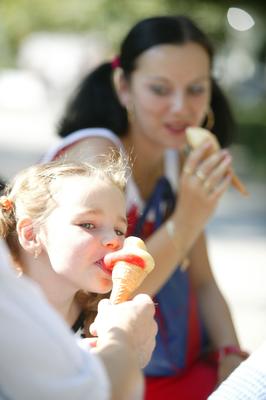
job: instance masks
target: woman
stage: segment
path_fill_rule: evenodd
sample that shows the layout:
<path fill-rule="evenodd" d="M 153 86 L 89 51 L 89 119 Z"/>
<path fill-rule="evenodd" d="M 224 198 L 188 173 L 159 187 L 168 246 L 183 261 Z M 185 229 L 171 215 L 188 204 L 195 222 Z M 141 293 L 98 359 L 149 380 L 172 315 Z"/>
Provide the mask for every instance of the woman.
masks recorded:
<path fill-rule="evenodd" d="M 187 155 L 185 131 L 188 126 L 206 126 L 216 134 L 222 146 L 229 145 L 233 126 L 233 120 L 226 100 L 212 76 L 213 50 L 204 33 L 186 16 L 173 17 L 156 17 L 145 19 L 134 26 L 122 43 L 119 56 L 112 62 L 103 64 L 84 79 L 68 106 L 59 128 L 59 135 L 64 138 L 58 146 L 46 154 L 44 161 L 62 156 L 66 159 L 88 159 L 113 147 L 120 147 L 133 158 L 133 171 L 127 190 L 128 234 L 138 235 L 146 239 L 148 249 L 155 259 L 156 268 L 144 282 L 140 289 L 154 297 L 157 304 L 157 321 L 159 325 L 156 348 L 151 361 L 145 370 L 147 391 L 146 399 L 172 399 L 178 396 L 187 400 L 206 399 L 217 383 L 223 380 L 243 359 L 228 308 L 216 284 L 212 274 L 203 229 L 230 182 L 231 156 L 226 149 L 206 158 L 210 142 Z M 207 361 L 206 357 L 210 350 L 216 350 L 213 362 Z"/>

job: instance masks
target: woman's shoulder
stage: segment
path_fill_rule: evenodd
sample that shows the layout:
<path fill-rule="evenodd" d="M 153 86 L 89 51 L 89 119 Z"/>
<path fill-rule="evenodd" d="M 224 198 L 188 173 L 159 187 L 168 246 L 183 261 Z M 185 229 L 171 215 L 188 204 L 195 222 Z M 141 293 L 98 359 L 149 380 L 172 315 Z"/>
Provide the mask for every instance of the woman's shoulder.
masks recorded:
<path fill-rule="evenodd" d="M 123 149 L 123 145 L 119 138 L 116 134 L 109 130 L 104 128 L 86 128 L 74 132 L 62 139 L 56 144 L 49 149 L 41 158 L 41 162 L 48 162 L 60 158 L 60 156 L 64 155 L 64 160 L 67 155 L 70 159 L 74 157 L 80 160 L 86 159 L 90 156 L 93 156 L 102 152 L 105 152 L 107 148 L 114 147 L 121 149 Z"/>

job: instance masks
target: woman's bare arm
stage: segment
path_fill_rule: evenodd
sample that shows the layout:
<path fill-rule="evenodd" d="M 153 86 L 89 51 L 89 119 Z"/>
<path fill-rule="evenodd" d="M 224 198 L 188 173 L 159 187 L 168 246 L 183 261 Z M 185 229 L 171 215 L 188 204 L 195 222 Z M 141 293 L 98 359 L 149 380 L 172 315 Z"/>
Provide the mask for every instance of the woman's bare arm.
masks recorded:
<path fill-rule="evenodd" d="M 215 281 L 210 265 L 207 251 L 205 235 L 201 234 L 193 248 L 190 255 L 190 264 L 189 271 L 192 283 L 197 291 L 201 312 L 211 339 L 215 348 L 219 348 L 226 345 L 238 345 L 238 342 L 236 334 L 229 309 Z"/>

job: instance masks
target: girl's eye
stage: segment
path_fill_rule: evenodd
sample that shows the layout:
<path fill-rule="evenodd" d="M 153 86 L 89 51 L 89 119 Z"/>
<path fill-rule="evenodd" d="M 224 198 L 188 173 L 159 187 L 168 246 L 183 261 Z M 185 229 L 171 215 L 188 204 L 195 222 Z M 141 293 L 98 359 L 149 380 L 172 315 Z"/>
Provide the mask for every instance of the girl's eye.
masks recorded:
<path fill-rule="evenodd" d="M 152 87 L 151 85 L 151 90 L 156 94 L 160 96 L 163 96 L 169 94 L 169 89 L 163 86 L 153 85 Z"/>
<path fill-rule="evenodd" d="M 95 225 L 92 223 L 84 223 L 79 225 L 82 226 L 80 227 L 90 230 L 95 228 Z"/>
<path fill-rule="evenodd" d="M 118 236 L 125 236 L 125 233 L 123 231 L 116 229 L 115 232 L 117 235 Z"/>

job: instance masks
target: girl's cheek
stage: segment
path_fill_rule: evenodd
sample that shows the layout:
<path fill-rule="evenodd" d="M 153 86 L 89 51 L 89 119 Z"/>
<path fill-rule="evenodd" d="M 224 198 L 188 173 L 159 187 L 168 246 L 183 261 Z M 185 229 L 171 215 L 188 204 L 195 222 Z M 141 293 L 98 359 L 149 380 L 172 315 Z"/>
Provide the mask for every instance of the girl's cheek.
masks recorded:
<path fill-rule="evenodd" d="M 119 247 L 122 248 L 124 243 L 125 237 L 121 237 L 119 240 Z"/>

